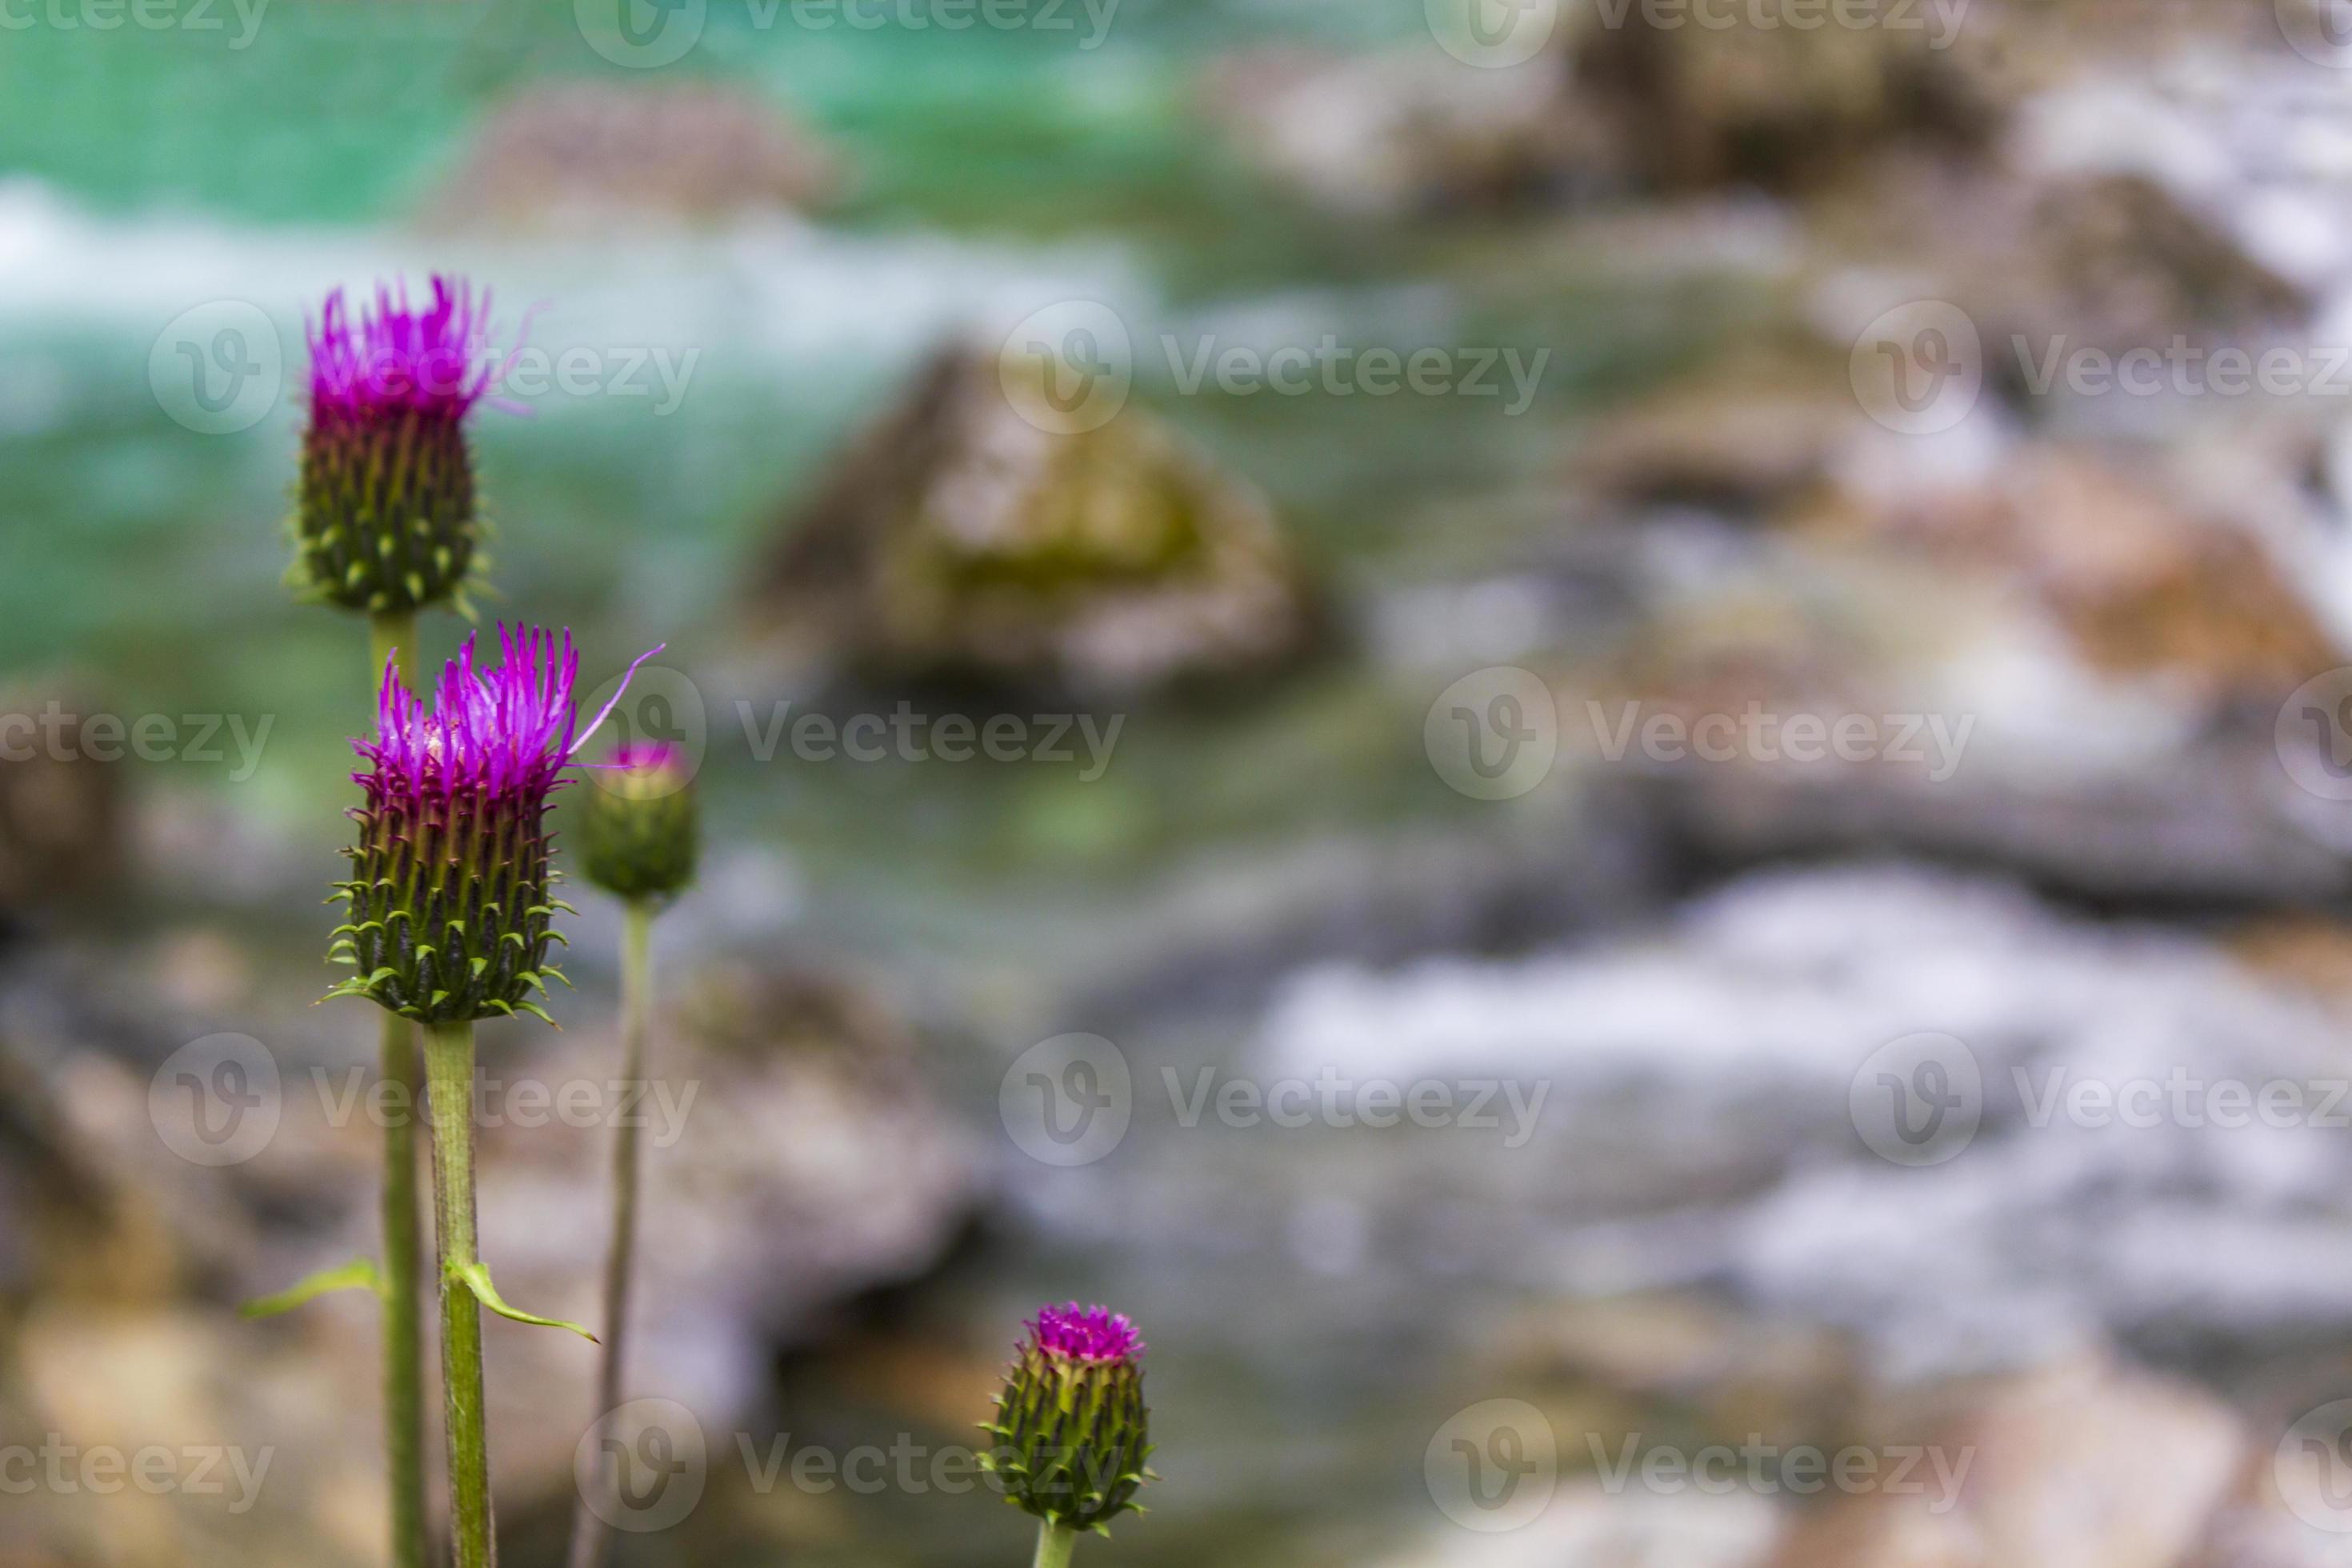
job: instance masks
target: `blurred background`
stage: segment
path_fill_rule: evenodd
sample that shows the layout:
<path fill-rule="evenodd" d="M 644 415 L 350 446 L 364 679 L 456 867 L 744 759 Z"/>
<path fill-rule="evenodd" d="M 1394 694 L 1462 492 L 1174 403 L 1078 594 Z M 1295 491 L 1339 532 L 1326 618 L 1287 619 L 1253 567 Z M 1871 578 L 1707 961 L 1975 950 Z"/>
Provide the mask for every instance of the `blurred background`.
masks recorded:
<path fill-rule="evenodd" d="M 494 289 L 507 381 L 473 423 L 501 616 L 575 629 L 589 688 L 664 642 L 614 721 L 695 759 L 709 831 L 703 879 L 658 924 L 657 1093 L 615 1093 L 616 906 L 580 885 L 562 1026 L 484 1026 L 483 1251 L 519 1305 L 592 1319 L 614 1118 L 645 1118 L 650 1188 L 626 1431 L 647 1465 L 617 1536 L 620 1564 L 1016 1564 L 1032 1533 L 961 1465 L 1021 1321 L 1047 1299 L 1108 1301 L 1142 1325 L 1162 1481 L 1086 1563 L 1404 1568 L 2148 1568 L 2352 1563 L 2352 29 L 2334 5 L 1958 0 L 0 0 L 0 1561 L 11 1568 L 383 1561 L 374 1306 L 354 1292 L 254 1322 L 236 1305 L 374 1247 L 373 1014 L 315 999 L 369 675 L 360 626 L 280 586 L 312 315 L 327 289 L 453 271 Z M 490 1323 L 491 1433 L 506 1560 L 561 1562 L 594 1352 L 570 1335 Z"/>

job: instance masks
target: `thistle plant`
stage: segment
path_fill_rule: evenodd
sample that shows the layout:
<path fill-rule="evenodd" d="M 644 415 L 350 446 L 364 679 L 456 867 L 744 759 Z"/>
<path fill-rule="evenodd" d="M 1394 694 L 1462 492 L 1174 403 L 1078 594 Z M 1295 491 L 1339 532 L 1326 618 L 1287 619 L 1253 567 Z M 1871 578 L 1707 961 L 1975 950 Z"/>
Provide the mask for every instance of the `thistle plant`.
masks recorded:
<path fill-rule="evenodd" d="M 351 918 L 335 931 L 329 956 L 356 971 L 329 994 L 370 998 L 394 1016 L 422 1024 L 432 1125 L 454 1559 L 458 1568 L 485 1568 L 494 1558 L 479 1317 L 482 1306 L 520 1321 L 588 1331 L 514 1310 L 501 1300 L 478 1251 L 474 1180 L 474 1023 L 524 1013 L 548 1018 L 532 994 L 546 995 L 558 909 L 544 816 L 584 735 L 572 705 L 578 659 L 569 635 L 501 628 L 501 668 L 478 668 L 473 637 L 446 669 L 429 712 L 386 662 L 374 736 L 353 743 L 370 771 L 353 775 L 363 790 L 349 879 L 337 884 Z"/>
<path fill-rule="evenodd" d="M 431 306 L 412 310 L 404 286 L 378 288 L 373 308 L 353 318 L 342 290 L 331 293 L 309 341 L 311 361 L 310 416 L 303 438 L 293 531 L 297 552 L 288 581 L 305 595 L 374 616 L 404 617 L 445 601 L 471 616 L 465 595 L 488 566 L 466 420 L 501 369 L 488 359 L 488 294 L 478 300 L 468 284 L 436 276 Z"/>
<path fill-rule="evenodd" d="M 685 760 L 674 748 L 659 743 L 621 746 L 608 765 L 590 771 L 590 789 L 581 800 L 578 823 L 587 879 L 625 901 L 622 1003 L 623 1084 L 641 1085 L 645 1079 L 651 990 L 651 928 L 657 910 L 692 881 L 699 847 L 697 802 Z M 604 1342 L 595 1409 L 600 1428 L 621 1401 L 626 1327 L 642 1178 L 636 1118 L 624 1118 L 615 1136 L 614 1181 L 614 1225 L 604 1286 Z M 575 1512 L 569 1568 L 599 1568 L 609 1544 L 611 1508 L 599 1510 L 584 1488 Z M 594 1446 L 599 1469 L 589 1485 L 611 1496 L 617 1483 L 614 1453 L 601 1441 Z"/>
<path fill-rule="evenodd" d="M 1073 1303 L 1042 1308 L 1006 1373 L 994 1420 L 982 1425 L 997 1441 L 981 1464 L 999 1479 L 1007 1500 L 1041 1521 L 1034 1568 L 1068 1568 L 1079 1531 L 1091 1531 L 1108 1537 L 1109 1523 L 1124 1511 L 1144 1512 L 1134 1499 L 1145 1481 L 1158 1478 L 1146 1466 L 1151 1451 L 1139 1359 L 1145 1348 L 1129 1319 L 1100 1306 L 1083 1309 Z"/>
<path fill-rule="evenodd" d="M 467 284 L 435 277 L 431 308 L 412 311 L 404 289 L 382 289 L 355 321 L 341 289 L 327 296 L 319 323 L 308 332 L 310 363 L 310 407 L 290 530 L 298 549 L 287 580 L 301 595 L 367 616 L 373 672 L 394 668 L 404 684 L 415 682 L 417 612 L 444 602 L 470 616 L 463 592 L 488 566 L 464 421 L 495 378 L 486 354 L 488 295 L 478 305 Z M 247 1315 L 268 1315 L 340 1288 L 373 1289 L 383 1307 L 383 1387 L 393 1568 L 423 1568 L 425 1551 L 421 1269 L 415 1119 L 404 1113 L 385 1118 L 381 1201 L 382 1255 L 312 1276 L 284 1293 L 248 1305 Z M 378 1072 L 404 1109 L 418 1105 L 423 1089 L 415 1026 L 395 1015 L 383 1020 Z"/>

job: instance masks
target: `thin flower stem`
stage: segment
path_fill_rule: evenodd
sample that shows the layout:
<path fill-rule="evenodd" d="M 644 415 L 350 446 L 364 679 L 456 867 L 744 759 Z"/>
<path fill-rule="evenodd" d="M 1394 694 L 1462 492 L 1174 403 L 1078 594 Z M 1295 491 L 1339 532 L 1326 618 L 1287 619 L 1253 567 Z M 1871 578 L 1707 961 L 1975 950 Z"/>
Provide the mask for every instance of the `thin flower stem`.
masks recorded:
<path fill-rule="evenodd" d="M 1037 1549 L 1033 1568 L 1069 1568 L 1077 1537 L 1076 1531 L 1068 1526 L 1044 1521 L 1041 1525 Z"/>
<path fill-rule="evenodd" d="M 385 1118 L 381 1198 L 383 1325 L 383 1384 L 393 1568 L 425 1568 L 426 1558 L 421 1243 L 415 1129 L 422 1085 L 414 1024 L 388 1012 L 383 1018 L 379 1054 L 380 1079 L 390 1086 L 394 1113 Z M 396 648 L 404 682 L 414 685 L 415 622 L 413 614 L 371 617 L 371 692 Z"/>
<path fill-rule="evenodd" d="M 631 1279 L 642 1178 L 636 1118 L 622 1118 L 616 1133 L 614 1174 L 614 1226 L 604 1287 L 604 1339 L 595 1411 L 597 1470 L 591 1486 L 609 1499 L 617 1484 L 614 1457 L 604 1442 L 602 1430 L 621 1401 Z M 623 1085 L 638 1086 L 644 1082 L 651 989 L 650 937 L 655 910 L 652 900 L 638 899 L 628 902 L 625 918 L 622 974 Z M 583 1489 L 575 1512 L 568 1568 L 600 1568 L 610 1541 L 609 1509 L 601 1512 L 592 1505 L 590 1489 Z"/>
<path fill-rule="evenodd" d="M 496 1559 L 488 1455 L 479 1301 L 460 1273 L 478 1262 L 474 1170 L 473 1088 L 475 1076 L 473 1025 L 469 1023 L 426 1026 L 425 1053 L 431 1097 L 436 1229 L 441 1278 L 444 1384 L 451 1499 L 451 1533 L 455 1568 L 491 1568 Z"/>

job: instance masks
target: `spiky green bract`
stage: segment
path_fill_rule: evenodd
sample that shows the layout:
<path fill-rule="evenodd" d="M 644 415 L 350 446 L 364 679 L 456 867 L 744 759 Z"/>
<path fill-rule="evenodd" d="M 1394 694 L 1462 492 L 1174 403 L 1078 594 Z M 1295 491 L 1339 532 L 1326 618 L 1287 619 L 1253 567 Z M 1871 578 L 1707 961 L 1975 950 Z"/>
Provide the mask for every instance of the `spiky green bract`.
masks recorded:
<path fill-rule="evenodd" d="M 524 1013 L 548 1016 L 530 997 L 560 974 L 548 961 L 557 908 L 544 816 L 581 741 L 572 699 L 578 662 L 569 635 L 501 628 L 504 665 L 496 671 L 477 671 L 473 637 L 446 668 L 431 712 L 408 693 L 387 664 L 375 736 L 354 745 L 373 768 L 353 775 L 367 796 L 351 814 L 359 826 L 351 879 L 339 884 L 350 919 L 334 932 L 330 959 L 354 964 L 357 973 L 329 994 L 364 996 L 404 1016 L 434 1026 Z"/>
<path fill-rule="evenodd" d="M 625 900 L 667 900 L 685 889 L 694 878 L 698 852 L 698 809 L 686 757 L 673 746 L 656 743 L 623 746 L 609 764 L 586 770 L 588 787 L 578 802 L 583 865 L 589 880 Z"/>
<path fill-rule="evenodd" d="M 366 425 L 315 421 L 304 435 L 295 524 L 298 557 L 289 579 L 304 594 L 344 608 L 377 615 L 400 615 L 444 602 L 459 603 L 487 568 L 468 439 L 459 420 L 434 413 L 404 413 Z"/>
<path fill-rule="evenodd" d="M 994 1420 L 982 1426 L 997 1441 L 981 1463 L 999 1479 L 1008 1501 L 1047 1524 L 1108 1534 L 1108 1524 L 1125 1511 L 1143 1511 L 1134 1499 L 1151 1473 L 1146 1467 L 1151 1451 L 1138 1342 L 1123 1318 L 1113 1320 L 1099 1309 L 1083 1316 L 1075 1309 L 1046 1309 L 1008 1370 Z M 1117 1343 L 1086 1342 L 1057 1331 L 1055 1320 L 1065 1313 L 1117 1321 L 1124 1339 Z"/>
<path fill-rule="evenodd" d="M 310 332 L 310 411 L 303 438 L 293 531 L 298 552 L 288 580 L 307 595 L 375 616 L 404 616 L 445 601 L 465 609 L 465 592 L 487 566 L 466 418 L 486 394 L 498 368 L 488 360 L 488 296 L 478 300 L 467 284 L 436 277 L 432 305 L 412 310 L 404 290 L 379 289 L 373 308 L 352 313 L 340 289 L 328 298 L 320 325 Z"/>

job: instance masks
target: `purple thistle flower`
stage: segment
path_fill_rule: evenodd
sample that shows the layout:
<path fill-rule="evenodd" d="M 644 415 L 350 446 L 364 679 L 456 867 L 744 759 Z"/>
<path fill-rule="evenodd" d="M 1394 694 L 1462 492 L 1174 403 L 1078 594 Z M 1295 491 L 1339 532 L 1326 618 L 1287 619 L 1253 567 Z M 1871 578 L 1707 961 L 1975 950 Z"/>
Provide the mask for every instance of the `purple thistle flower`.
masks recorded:
<path fill-rule="evenodd" d="M 311 362 L 311 406 L 314 420 L 380 420 L 394 413 L 415 413 L 453 421 L 462 419 L 483 396 L 502 367 L 490 362 L 488 344 L 489 291 L 477 299 L 469 283 L 436 275 L 432 279 L 433 302 L 428 309 L 411 309 L 405 282 L 377 287 L 373 311 L 362 307 L 355 322 L 342 288 L 327 295 L 319 325 L 306 330 Z"/>
<path fill-rule="evenodd" d="M 567 907 L 552 896 L 545 812 L 574 754 L 619 701 L 619 690 L 583 731 L 573 706 L 578 658 L 569 633 L 500 627 L 502 663 L 493 671 L 477 667 L 475 637 L 446 668 L 431 710 L 407 691 L 388 660 L 374 736 L 352 742 L 370 771 L 353 773 L 366 802 L 351 814 L 360 827 L 352 879 L 340 884 L 351 916 L 336 931 L 330 959 L 356 964 L 359 973 L 330 994 L 365 995 L 394 1011 L 429 1023 L 465 1021 L 526 1011 L 546 1016 L 529 994 L 558 972 L 547 962 L 553 910 Z"/>
<path fill-rule="evenodd" d="M 1038 1348 L 1066 1356 L 1093 1361 L 1136 1361 L 1146 1348 L 1130 1319 L 1099 1305 L 1082 1309 L 1075 1300 L 1061 1306 L 1045 1305 L 1027 1325 Z"/>
<path fill-rule="evenodd" d="M 1127 1510 L 1137 1510 L 1136 1494 L 1154 1475 L 1147 1466 L 1152 1451 L 1139 1359 L 1145 1348 L 1131 1320 L 1100 1306 L 1082 1308 L 1076 1302 L 1041 1308 L 1006 1373 L 993 1418 L 982 1426 L 996 1440 L 982 1464 L 1000 1479 L 1006 1500 L 1048 1524 L 1065 1529 L 1102 1531 Z"/>
<path fill-rule="evenodd" d="M 340 288 L 326 298 L 319 322 L 305 330 L 311 357 L 310 417 L 304 433 L 294 526 L 298 553 L 289 582 L 309 595 L 375 616 L 404 616 L 446 599 L 464 608 L 463 590 L 488 564 L 479 549 L 484 535 L 465 419 L 512 361 L 494 361 L 488 347 L 488 293 L 476 294 L 469 284 L 436 275 L 431 306 L 412 309 L 405 286 L 378 286 L 373 305 L 354 309 Z"/>
<path fill-rule="evenodd" d="M 500 626 L 501 665 L 487 673 L 476 666 L 477 636 L 469 634 L 457 658 L 447 663 L 431 710 L 399 682 L 396 655 L 385 664 L 375 737 L 352 742 L 374 771 L 352 775 L 373 802 L 394 795 L 512 800 L 543 805 L 575 752 L 618 703 L 619 690 L 582 733 L 572 700 L 579 659 L 570 634 Z M 658 647 L 631 664 L 633 673 Z"/>
<path fill-rule="evenodd" d="M 638 741 L 618 746 L 610 763 L 589 770 L 593 787 L 577 814 L 586 877 L 598 886 L 627 900 L 663 900 L 681 891 L 694 879 L 699 850 L 699 823 L 691 762 L 685 751 L 667 742 Z"/>

